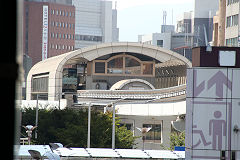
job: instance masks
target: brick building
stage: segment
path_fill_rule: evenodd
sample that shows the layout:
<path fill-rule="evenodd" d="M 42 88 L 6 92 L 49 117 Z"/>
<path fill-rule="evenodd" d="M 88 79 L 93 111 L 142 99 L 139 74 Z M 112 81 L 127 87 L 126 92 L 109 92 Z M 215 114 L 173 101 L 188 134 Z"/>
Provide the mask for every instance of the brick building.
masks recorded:
<path fill-rule="evenodd" d="M 32 60 L 33 65 L 40 61 L 45 59 L 51 57 L 74 50 L 75 38 L 75 7 L 70 5 L 66 5 L 53 3 L 43 2 L 24 2 L 24 26 L 23 43 L 24 53 L 29 56 Z"/>

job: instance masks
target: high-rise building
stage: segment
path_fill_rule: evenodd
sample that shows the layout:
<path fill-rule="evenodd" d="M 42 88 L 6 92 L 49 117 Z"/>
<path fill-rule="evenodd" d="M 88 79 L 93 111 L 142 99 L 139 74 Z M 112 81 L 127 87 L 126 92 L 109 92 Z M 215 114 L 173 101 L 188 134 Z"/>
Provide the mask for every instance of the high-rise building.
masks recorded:
<path fill-rule="evenodd" d="M 112 10 L 112 2 L 110 1 L 94 0 L 72 0 L 72 5 L 74 5 L 76 10 L 76 18 L 75 25 L 76 23 L 75 32 L 75 47 L 76 49 L 80 48 L 101 43 L 118 41 L 118 38 L 119 30 L 117 27 L 117 11 L 116 9 Z"/>
<path fill-rule="evenodd" d="M 24 53 L 29 56 L 32 60 L 33 65 L 42 60 L 64 53 L 74 50 L 75 28 L 75 7 L 73 6 L 61 4 L 51 3 L 47 2 L 25 1 L 24 4 L 24 27 L 23 43 Z"/>
<path fill-rule="evenodd" d="M 239 46 L 240 48 L 240 15 L 239 17 L 240 11 L 240 4 L 239 0 L 226 0 L 226 20 L 225 37 L 225 42 L 227 46 Z"/>
<path fill-rule="evenodd" d="M 219 4 L 218 1 L 220 0 L 210 0 L 212 1 L 206 0 L 195 0 L 194 3 L 194 12 L 192 22 L 192 33 L 194 33 L 194 46 L 206 46 L 206 41 L 205 37 L 206 37 L 208 42 L 210 42 L 212 39 L 213 27 L 213 16 L 215 16 L 216 12 L 218 9 Z M 205 36 L 205 32 L 206 34 L 208 36 Z"/>

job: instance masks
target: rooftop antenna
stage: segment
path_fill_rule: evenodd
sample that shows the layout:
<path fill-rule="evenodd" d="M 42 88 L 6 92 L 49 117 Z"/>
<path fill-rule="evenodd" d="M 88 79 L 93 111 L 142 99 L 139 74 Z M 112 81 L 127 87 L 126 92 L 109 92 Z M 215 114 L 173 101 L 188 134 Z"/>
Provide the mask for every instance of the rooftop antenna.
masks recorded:
<path fill-rule="evenodd" d="M 163 11 L 163 25 L 166 25 L 166 21 L 167 13 L 166 11 Z"/>

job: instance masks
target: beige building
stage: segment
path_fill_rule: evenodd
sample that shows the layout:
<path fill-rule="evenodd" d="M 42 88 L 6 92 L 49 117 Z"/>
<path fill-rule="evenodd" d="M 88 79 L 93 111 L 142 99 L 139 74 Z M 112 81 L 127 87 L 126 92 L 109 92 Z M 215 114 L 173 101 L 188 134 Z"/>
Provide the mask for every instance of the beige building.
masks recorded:
<path fill-rule="evenodd" d="M 240 28 L 239 21 L 240 5 L 239 0 L 220 0 L 219 3 L 219 11 L 218 11 L 216 16 L 214 16 L 213 21 L 214 25 L 213 36 L 213 46 L 231 46 L 235 47 L 240 46 Z"/>
<path fill-rule="evenodd" d="M 240 10 L 239 6 L 240 6 L 239 0 L 227 0 L 226 3 L 226 23 L 225 38 L 225 42 L 226 46 L 240 46 L 239 43 L 240 32 L 239 21 L 239 16 Z"/>
<path fill-rule="evenodd" d="M 226 0 L 220 0 L 219 3 L 219 12 L 218 10 L 215 17 L 214 15 L 213 22 L 213 46 L 224 46 L 225 44 L 225 25 L 226 9 Z"/>

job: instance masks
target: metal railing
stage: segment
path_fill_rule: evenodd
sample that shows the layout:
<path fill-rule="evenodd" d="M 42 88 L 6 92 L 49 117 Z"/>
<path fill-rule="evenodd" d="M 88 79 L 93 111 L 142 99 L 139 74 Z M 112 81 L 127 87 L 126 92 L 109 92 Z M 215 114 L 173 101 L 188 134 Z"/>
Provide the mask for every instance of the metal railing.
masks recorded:
<path fill-rule="evenodd" d="M 182 86 L 177 86 L 173 87 L 160 89 L 148 90 L 78 90 L 78 97 L 81 98 L 86 98 L 105 99 L 139 99 L 143 100 L 156 99 L 160 99 L 176 97 L 185 95 L 186 93 L 186 85 L 180 85 Z"/>

